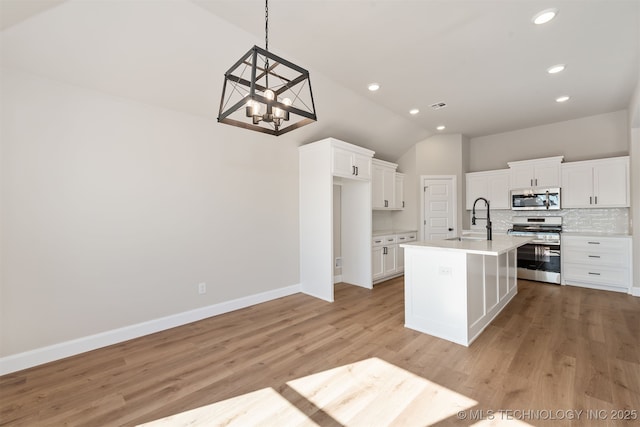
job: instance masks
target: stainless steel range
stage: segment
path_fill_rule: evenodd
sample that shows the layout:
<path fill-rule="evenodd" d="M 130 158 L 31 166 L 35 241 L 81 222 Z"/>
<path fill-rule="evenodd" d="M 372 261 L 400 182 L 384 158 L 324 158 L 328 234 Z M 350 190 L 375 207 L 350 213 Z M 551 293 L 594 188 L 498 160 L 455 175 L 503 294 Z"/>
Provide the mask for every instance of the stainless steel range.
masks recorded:
<path fill-rule="evenodd" d="M 518 248 L 517 255 L 518 274 L 519 278 L 556 284 L 561 284 L 561 254 L 560 249 L 562 225 L 562 217 L 548 217 L 513 217 L 513 228 L 507 232 L 512 235 L 532 237 L 535 239 L 530 243 Z"/>

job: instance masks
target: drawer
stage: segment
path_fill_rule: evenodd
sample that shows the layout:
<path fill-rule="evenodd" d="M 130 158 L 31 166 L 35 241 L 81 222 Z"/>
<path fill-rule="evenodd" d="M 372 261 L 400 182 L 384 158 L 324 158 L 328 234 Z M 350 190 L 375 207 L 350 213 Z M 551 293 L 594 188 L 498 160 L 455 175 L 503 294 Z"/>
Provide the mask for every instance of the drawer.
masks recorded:
<path fill-rule="evenodd" d="M 562 246 L 562 259 L 567 263 L 577 263 L 597 266 L 626 267 L 627 263 L 627 256 L 624 255 L 623 251 L 599 251 L 596 249 L 590 251 L 576 250 Z"/>
<path fill-rule="evenodd" d="M 377 236 L 372 239 L 372 245 L 373 247 L 382 246 L 385 244 L 385 237 L 387 236 Z"/>
<path fill-rule="evenodd" d="M 586 251 L 591 252 L 595 251 L 600 252 L 604 252 L 625 253 L 629 251 L 629 244 L 630 240 L 627 238 L 603 237 L 587 237 L 567 236 L 563 236 L 562 243 L 563 248 Z"/>
<path fill-rule="evenodd" d="M 400 244 L 416 240 L 416 233 L 405 233 L 403 234 L 399 234 L 397 237 L 397 243 Z"/>
<path fill-rule="evenodd" d="M 615 268 L 599 266 L 587 266 L 580 264 L 569 263 L 564 262 L 562 274 L 565 281 L 572 281 L 622 287 L 629 287 L 629 270 L 624 268 Z"/>
<path fill-rule="evenodd" d="M 397 241 L 397 236 L 395 235 L 390 235 L 388 236 L 383 236 L 385 246 L 386 245 L 391 245 L 396 243 Z"/>

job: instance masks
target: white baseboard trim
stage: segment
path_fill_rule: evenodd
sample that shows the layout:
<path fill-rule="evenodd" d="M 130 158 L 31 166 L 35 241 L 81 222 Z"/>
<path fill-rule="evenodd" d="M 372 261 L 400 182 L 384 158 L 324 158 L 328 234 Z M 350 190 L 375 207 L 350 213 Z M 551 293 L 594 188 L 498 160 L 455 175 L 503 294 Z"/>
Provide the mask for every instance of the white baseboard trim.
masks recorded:
<path fill-rule="evenodd" d="M 335 275 L 333 281 L 334 284 L 342 282 L 342 275 Z"/>
<path fill-rule="evenodd" d="M 0 358 L 0 375 L 7 374 L 100 348 L 197 321 L 210 317 L 226 313 L 300 292 L 301 288 L 299 284 L 268 291 L 168 316 L 68 341 Z"/>
<path fill-rule="evenodd" d="M 630 293 L 631 295 L 636 297 L 640 297 L 640 287 L 631 287 L 630 289 Z"/>

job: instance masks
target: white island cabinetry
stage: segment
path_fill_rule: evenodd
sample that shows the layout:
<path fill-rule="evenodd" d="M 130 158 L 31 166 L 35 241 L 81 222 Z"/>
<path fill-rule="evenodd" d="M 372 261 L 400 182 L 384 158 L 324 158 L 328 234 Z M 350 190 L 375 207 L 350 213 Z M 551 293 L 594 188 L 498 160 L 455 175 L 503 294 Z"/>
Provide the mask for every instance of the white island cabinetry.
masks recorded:
<path fill-rule="evenodd" d="M 529 237 L 497 236 L 491 241 L 474 239 L 458 241 L 451 240 L 433 241 L 421 241 L 401 245 L 405 251 L 405 326 L 409 328 L 466 346 L 470 345 L 517 293 L 517 248 L 529 242 Z"/>

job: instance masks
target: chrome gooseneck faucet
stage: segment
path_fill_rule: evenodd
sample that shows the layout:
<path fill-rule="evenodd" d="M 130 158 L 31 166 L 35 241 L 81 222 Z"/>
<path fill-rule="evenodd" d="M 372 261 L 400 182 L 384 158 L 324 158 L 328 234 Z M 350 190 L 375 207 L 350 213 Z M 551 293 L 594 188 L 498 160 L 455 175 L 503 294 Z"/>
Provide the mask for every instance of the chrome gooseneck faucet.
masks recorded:
<path fill-rule="evenodd" d="M 482 197 L 478 197 L 474 202 L 472 212 L 472 222 L 471 220 L 472 225 L 476 225 L 476 219 L 486 220 L 487 240 L 492 240 L 492 224 L 490 218 L 490 204 L 488 200 Z M 476 204 L 479 200 L 483 200 L 485 202 L 487 209 L 487 214 L 486 218 L 476 218 L 476 214 L 475 210 L 476 208 Z"/>

